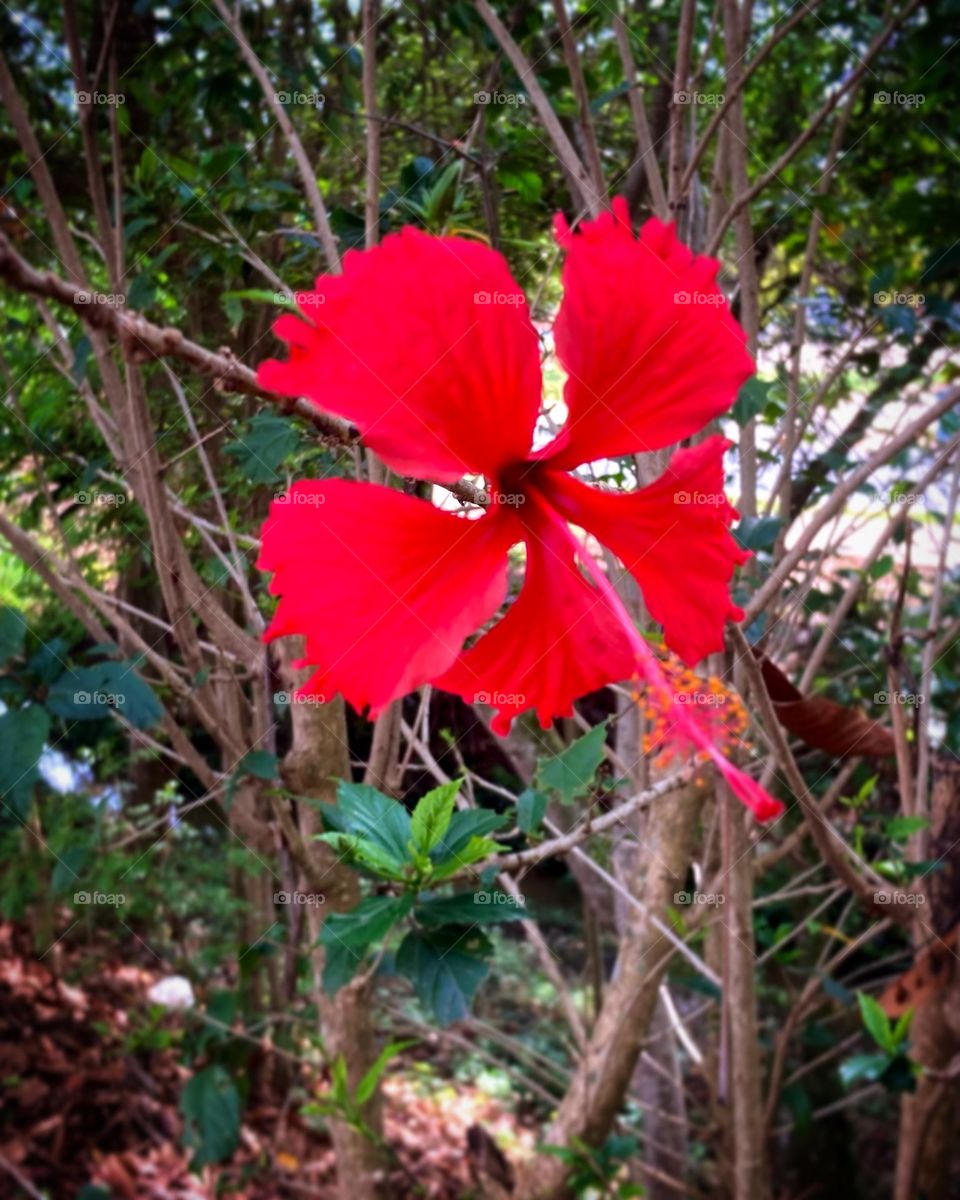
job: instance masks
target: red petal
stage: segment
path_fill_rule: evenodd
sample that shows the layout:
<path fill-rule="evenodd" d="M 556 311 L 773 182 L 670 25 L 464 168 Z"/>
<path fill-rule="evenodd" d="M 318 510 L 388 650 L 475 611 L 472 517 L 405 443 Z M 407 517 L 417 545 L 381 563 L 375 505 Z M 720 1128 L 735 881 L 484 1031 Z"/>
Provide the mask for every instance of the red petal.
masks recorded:
<path fill-rule="evenodd" d="M 274 501 L 263 529 L 259 568 L 275 573 L 269 591 L 282 597 L 264 640 L 291 635 L 306 636 L 304 664 L 318 667 L 303 693 L 331 698 L 339 691 L 359 711 L 370 705 L 373 716 L 387 704 L 446 669 L 459 654 L 465 638 L 494 614 L 506 592 L 506 551 L 516 536 L 516 525 L 503 509 L 475 521 L 442 512 L 428 503 L 387 488 L 341 480 L 298 482 L 284 499 Z"/>
<path fill-rule="evenodd" d="M 719 264 L 713 259 L 695 255 L 675 238 L 674 227 L 651 218 L 634 238 L 624 198 L 616 198 L 613 210 L 580 225 L 572 235 L 561 217 L 557 222 L 558 239 L 567 252 L 563 274 L 564 296 L 554 329 L 557 353 L 568 374 L 564 395 L 569 419 L 555 441 L 538 455 L 566 469 L 595 459 L 664 448 L 696 432 L 731 406 L 739 389 L 754 370 L 743 331 L 731 315 L 715 279 Z"/>
<path fill-rule="evenodd" d="M 731 443 L 717 435 L 692 448 L 676 451 L 664 473 L 653 483 L 630 494 L 613 494 L 585 485 L 564 472 L 543 471 L 541 477 L 544 492 L 566 519 L 587 530 L 615 552 L 640 585 L 649 614 L 663 626 L 667 645 L 690 666 L 724 646 L 723 631 L 727 619 L 741 620 L 744 612 L 730 600 L 729 584 L 736 567 L 751 556 L 738 546 L 728 528 L 735 514 L 724 493 L 723 453 Z"/>
<path fill-rule="evenodd" d="M 545 729 L 555 717 L 572 716 L 574 699 L 611 682 L 627 678 L 635 670 L 634 656 L 625 636 L 602 594 L 583 577 L 569 545 L 536 510 L 523 513 L 528 557 L 522 590 L 503 618 L 434 683 L 439 687 L 458 694 L 469 702 L 488 702 L 498 710 L 491 725 L 495 732 L 505 736 L 515 715 L 533 707 Z"/>
<path fill-rule="evenodd" d="M 298 304 L 309 324 L 290 314 L 277 321 L 274 332 L 291 346 L 288 360 L 263 362 L 258 373 L 261 386 L 284 395 L 301 396 L 355 423 L 371 448 L 399 473 L 450 482 L 466 472 L 493 475 L 501 465 L 527 457 L 541 396 L 538 340 L 523 295 L 502 256 L 476 241 L 456 237 L 438 238 L 407 227 L 372 250 L 345 255 L 343 276 L 319 276 L 315 291 L 299 295 Z"/>

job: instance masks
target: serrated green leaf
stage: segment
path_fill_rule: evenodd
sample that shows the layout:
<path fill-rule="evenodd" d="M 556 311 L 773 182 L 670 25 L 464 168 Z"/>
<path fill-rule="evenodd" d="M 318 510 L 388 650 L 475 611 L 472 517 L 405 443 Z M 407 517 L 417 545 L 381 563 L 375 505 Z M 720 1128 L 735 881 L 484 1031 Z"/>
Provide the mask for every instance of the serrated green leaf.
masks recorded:
<path fill-rule="evenodd" d="M 502 828 L 507 818 L 502 814 L 486 809 L 477 809 L 458 810 L 453 813 L 449 827 L 438 843 L 431 852 L 431 858 L 438 863 L 443 863 L 456 858 L 471 841 L 474 837 L 483 837 L 494 830 Z"/>
<path fill-rule="evenodd" d="M 413 841 L 420 851 L 427 853 L 439 843 L 449 828 L 456 800 L 461 784 L 461 780 L 455 780 L 432 789 L 422 797 L 416 805 L 411 820 L 411 832 Z"/>
<path fill-rule="evenodd" d="M 362 867 L 385 878 L 398 881 L 404 879 L 404 864 L 398 861 L 380 846 L 358 835 L 331 831 L 317 836 L 315 840 L 321 841 L 331 846 L 337 855 L 351 863 Z"/>
<path fill-rule="evenodd" d="M 246 434 L 239 439 L 224 446 L 225 452 L 235 458 L 249 481 L 254 484 L 268 484 L 278 481 L 276 469 L 299 445 L 299 436 L 293 424 L 286 418 L 269 413 L 259 413 L 254 417 Z"/>
<path fill-rule="evenodd" d="M 421 1004 L 432 1013 L 440 1025 L 444 1026 L 468 1016 L 476 992 L 489 970 L 488 964 L 470 949 L 484 944 L 485 940 L 475 933 L 460 937 L 426 936 L 415 931 L 408 934 L 397 952 L 396 971 L 409 979 Z"/>
<path fill-rule="evenodd" d="M 391 858 L 400 863 L 410 861 L 411 822 L 409 814 L 404 806 L 369 786 L 342 780 L 338 786 L 338 804 L 323 810 L 325 823 L 334 828 L 357 834 L 381 847 Z"/>
<path fill-rule="evenodd" d="M 538 760 L 537 783 L 540 789 L 557 792 L 561 803 L 570 804 L 577 797 L 590 791 L 597 770 L 603 759 L 606 730 L 609 719 L 604 719 L 601 723 L 576 740 L 556 757 Z"/>
<path fill-rule="evenodd" d="M 433 928 L 449 925 L 463 925 L 467 926 L 504 923 L 524 919 L 529 915 L 524 906 L 507 893 L 494 889 L 423 900 L 414 910 L 414 916 L 418 923 L 426 927 Z"/>

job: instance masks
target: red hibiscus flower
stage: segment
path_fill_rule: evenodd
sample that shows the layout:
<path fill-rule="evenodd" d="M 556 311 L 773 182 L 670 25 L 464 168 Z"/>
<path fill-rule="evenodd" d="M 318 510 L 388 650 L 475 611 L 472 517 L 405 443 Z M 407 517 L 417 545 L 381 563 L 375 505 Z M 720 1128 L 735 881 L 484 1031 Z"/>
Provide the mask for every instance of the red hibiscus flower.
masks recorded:
<path fill-rule="evenodd" d="M 568 472 L 586 462 L 661 449 L 691 436 L 728 408 L 755 367 L 715 280 L 718 265 L 678 243 L 672 227 L 650 219 L 635 237 L 623 199 L 572 234 L 560 216 L 556 234 L 566 253 L 563 300 L 554 329 L 556 352 L 566 372 L 566 424 L 546 447 L 531 449 L 541 403 L 540 346 L 522 293 L 501 256 L 479 242 L 404 229 L 374 249 L 345 256 L 343 275 L 318 277 L 315 291 L 298 297 L 302 316 L 285 315 L 274 328 L 290 349 L 289 359 L 260 365 L 261 386 L 286 396 L 301 396 L 350 420 L 389 467 L 406 476 L 448 483 L 467 475 L 485 476 L 492 501 L 483 516 L 462 516 L 389 488 L 337 479 L 299 483 L 273 505 L 262 532 L 261 568 L 274 574 L 270 591 L 282 599 L 265 637 L 305 636 L 304 664 L 317 668 L 301 694 L 344 698 L 374 716 L 394 699 L 427 682 L 497 709 L 492 728 L 503 735 L 518 712 L 534 708 L 543 726 L 572 712 L 573 700 L 611 682 L 634 678 L 669 715 L 674 737 L 714 762 L 737 794 L 764 820 L 782 808 L 722 755 L 687 695 L 679 703 L 655 652 L 638 632 L 604 571 L 570 526 L 585 530 L 614 553 L 638 582 L 651 617 L 662 625 L 666 643 L 689 665 L 722 648 L 724 622 L 743 617 L 728 595 L 733 570 L 746 558 L 728 530 L 735 513 L 724 495 L 723 454 L 729 443 L 717 435 L 675 453 L 660 479 L 630 494 L 613 494 L 585 484 Z M 499 620 L 464 650 L 465 642 L 495 616 L 507 593 L 508 548 L 521 540 L 526 548 L 525 578 L 518 596 Z"/>

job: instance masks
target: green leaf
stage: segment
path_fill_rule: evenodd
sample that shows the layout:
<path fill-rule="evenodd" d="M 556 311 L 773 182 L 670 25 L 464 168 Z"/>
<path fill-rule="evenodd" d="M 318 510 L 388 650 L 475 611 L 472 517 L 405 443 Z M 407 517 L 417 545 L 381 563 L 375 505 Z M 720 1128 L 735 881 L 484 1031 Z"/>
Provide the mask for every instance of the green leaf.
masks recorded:
<path fill-rule="evenodd" d="M 388 879 L 400 881 L 404 878 L 405 863 L 400 862 L 375 843 L 357 835 L 334 831 L 318 835 L 315 839 L 330 845 L 338 855 L 353 864 L 361 866 Z"/>
<path fill-rule="evenodd" d="M 403 1041 L 391 1042 L 386 1045 L 374 1062 L 358 1083 L 354 1095 L 354 1099 L 357 1104 L 362 1106 L 371 1098 L 382 1075 L 389 1062 L 403 1051 L 416 1043 L 416 1039 L 409 1039 Z"/>
<path fill-rule="evenodd" d="M 502 827 L 506 822 L 506 817 L 502 814 L 486 809 L 468 809 L 454 812 L 448 828 L 446 832 L 431 852 L 431 858 L 438 863 L 445 863 L 461 854 L 474 838 L 483 838 L 487 834 Z"/>
<path fill-rule="evenodd" d="M 254 484 L 267 484 L 276 482 L 279 478 L 275 470 L 299 445 L 299 435 L 290 420 L 270 413 L 259 413 L 252 420 L 248 432 L 241 438 L 224 446 L 225 452 L 233 456 L 249 481 Z"/>
<path fill-rule="evenodd" d="M 587 793 L 591 788 L 596 771 L 603 759 L 606 730 L 608 722 L 608 717 L 587 733 L 577 739 L 556 757 L 538 760 L 537 783 L 540 788 L 557 792 L 562 803 L 569 804 L 578 796 Z"/>
<path fill-rule="evenodd" d="M 191 1164 L 192 1168 L 223 1161 L 231 1156 L 238 1145 L 241 1115 L 240 1098 L 232 1079 L 221 1065 L 212 1065 L 199 1072 L 187 1084 L 181 1096 L 180 1109 L 185 1121 L 184 1144 L 196 1151 Z"/>
<path fill-rule="evenodd" d="M 250 776 L 266 781 L 276 780 L 279 774 L 279 760 L 276 754 L 263 750 L 251 750 L 244 755 L 229 778 L 225 790 L 225 805 L 229 811 L 237 787 L 241 779 Z"/>
<path fill-rule="evenodd" d="M 537 832 L 545 815 L 547 804 L 547 797 L 540 791 L 528 788 L 521 793 L 517 801 L 517 813 L 518 825 L 521 831 L 528 834 Z"/>
<path fill-rule="evenodd" d="M 262 780 L 273 780 L 279 777 L 279 761 L 277 755 L 268 751 L 256 749 L 246 753 L 237 765 L 236 773 L 242 775 L 250 775 Z"/>
<path fill-rule="evenodd" d="M 368 786 L 342 780 L 338 787 L 338 805 L 323 809 L 325 823 L 333 828 L 360 835 L 365 839 L 378 845 L 397 861 L 402 863 L 410 860 L 411 823 L 409 814 L 403 805 Z"/>
<path fill-rule="evenodd" d="M 523 905 L 515 900 L 510 894 L 494 889 L 425 900 L 414 909 L 414 916 L 418 923 L 426 927 L 435 928 L 447 925 L 469 926 L 502 923 L 523 919 L 529 915 Z"/>
<path fill-rule="evenodd" d="M 22 822 L 26 820 L 30 807 L 34 785 L 39 777 L 38 766 L 49 732 L 50 721 L 47 712 L 40 705 L 32 705 L 24 709 L 10 710 L 0 716 L 0 787 L 0 801 L 14 812 Z"/>
<path fill-rule="evenodd" d="M 742 427 L 762 412 L 767 402 L 768 392 L 773 385 L 773 381 L 764 381 L 753 376 L 743 385 L 733 406 L 731 414 L 738 425 Z"/>
<path fill-rule="evenodd" d="M 393 925 L 397 921 L 407 914 L 412 906 L 412 897 L 408 895 L 400 897 L 378 896 L 367 897 L 356 907 L 348 912 L 330 914 L 325 920 L 319 940 L 324 946 L 339 944 L 364 950 L 373 943 L 382 939 Z"/>
<path fill-rule="evenodd" d="M 10 659 L 23 653 L 25 636 L 27 627 L 23 616 L 17 608 L 3 605 L 0 609 L 0 665 L 7 663 Z"/>
<path fill-rule="evenodd" d="M 862 1082 L 873 1082 L 879 1079 L 889 1065 L 891 1060 L 888 1055 L 881 1053 L 871 1053 L 852 1056 L 841 1064 L 839 1070 L 840 1079 L 845 1087 L 849 1087 L 855 1083 Z"/>
<path fill-rule="evenodd" d="M 427 936 L 411 931 L 396 952 L 396 971 L 409 979 L 421 1004 L 434 1015 L 438 1023 L 444 1026 L 468 1016 L 476 992 L 488 973 L 488 964 L 470 949 L 489 944 L 477 933 L 452 937 L 439 934 Z"/>
<path fill-rule="evenodd" d="M 124 716 L 135 728 L 146 729 L 160 721 L 163 715 L 163 707 L 150 686 L 137 672 L 138 661 L 104 660 L 88 667 L 71 668 L 63 672 L 51 686 L 46 699 L 46 707 L 57 715 L 73 721 L 99 720 L 108 717 L 111 707 Z"/>
<path fill-rule="evenodd" d="M 491 839 L 474 836 L 455 856 L 435 867 L 432 877 L 437 883 L 458 873 L 462 868 L 483 860 L 501 851 L 509 848 Z"/>
<path fill-rule="evenodd" d="M 921 816 L 899 816 L 889 820 L 886 825 L 887 836 L 896 841 L 907 841 L 913 834 L 931 826 L 928 818 Z"/>
<path fill-rule="evenodd" d="M 735 537 L 740 546 L 746 549 L 754 551 L 771 549 L 774 545 L 782 523 L 779 518 L 769 517 L 744 517 L 733 531 Z"/>
<path fill-rule="evenodd" d="M 417 804 L 412 816 L 411 827 L 412 838 L 418 849 L 426 854 L 438 844 L 450 825 L 455 803 L 461 784 L 459 779 L 435 788 L 423 796 Z"/>
<path fill-rule="evenodd" d="M 333 995 L 352 980 L 363 963 L 365 952 L 340 943 L 331 943 L 324 948 L 324 963 L 322 979 L 324 992 L 328 995 Z"/>
<path fill-rule="evenodd" d="M 880 1005 L 874 998 L 863 992 L 858 992 L 857 995 L 861 1016 L 865 1027 L 873 1039 L 880 1048 L 888 1053 L 892 1053 L 896 1050 L 888 1017 Z"/>
<path fill-rule="evenodd" d="M 230 291 L 223 293 L 222 299 L 250 300 L 256 303 L 261 303 L 281 307 L 300 316 L 300 310 L 292 296 L 272 290 L 255 288 Z"/>

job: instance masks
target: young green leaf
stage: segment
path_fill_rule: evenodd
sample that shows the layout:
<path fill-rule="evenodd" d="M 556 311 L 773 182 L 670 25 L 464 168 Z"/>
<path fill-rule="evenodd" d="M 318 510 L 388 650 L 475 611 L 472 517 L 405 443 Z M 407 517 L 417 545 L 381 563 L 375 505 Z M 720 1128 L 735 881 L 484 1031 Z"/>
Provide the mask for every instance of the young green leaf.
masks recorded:
<path fill-rule="evenodd" d="M 418 802 L 412 816 L 411 827 L 412 839 L 418 849 L 424 853 L 431 851 L 440 841 L 449 828 L 457 795 L 461 784 L 461 780 L 455 780 L 437 787 L 425 794 Z"/>

